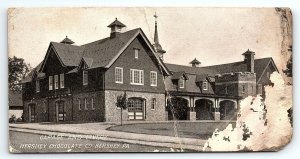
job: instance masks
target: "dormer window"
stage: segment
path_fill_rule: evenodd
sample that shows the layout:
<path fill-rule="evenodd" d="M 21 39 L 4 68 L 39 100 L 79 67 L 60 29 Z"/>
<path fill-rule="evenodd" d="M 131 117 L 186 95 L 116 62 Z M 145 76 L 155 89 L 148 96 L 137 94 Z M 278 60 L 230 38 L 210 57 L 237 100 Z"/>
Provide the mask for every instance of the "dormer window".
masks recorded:
<path fill-rule="evenodd" d="M 208 82 L 207 81 L 203 81 L 202 86 L 203 91 L 204 90 L 208 90 Z"/>
<path fill-rule="evenodd" d="M 135 59 L 138 59 L 139 57 L 139 49 L 135 48 L 134 51 L 135 55 Z"/>
<path fill-rule="evenodd" d="M 179 81 L 179 88 L 184 88 L 185 86 L 185 82 L 184 78 L 180 78 Z"/>

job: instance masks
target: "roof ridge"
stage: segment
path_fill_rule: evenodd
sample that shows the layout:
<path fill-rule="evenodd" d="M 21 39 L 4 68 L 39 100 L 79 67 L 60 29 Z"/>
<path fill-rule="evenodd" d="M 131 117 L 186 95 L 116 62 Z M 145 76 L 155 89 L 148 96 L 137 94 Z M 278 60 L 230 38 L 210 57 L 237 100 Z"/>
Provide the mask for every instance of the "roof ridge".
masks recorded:
<path fill-rule="evenodd" d="M 232 64 L 243 62 L 244 61 L 238 61 L 234 62 L 226 63 L 214 65 L 204 66 L 202 66 L 202 68 L 209 67 L 219 66 L 223 65 Z M 267 59 L 272 59 L 272 57 L 266 57 L 262 58 L 254 59 L 254 61 L 258 60 Z M 200 65 L 200 67 L 201 67 L 201 66 Z"/>
<path fill-rule="evenodd" d="M 112 39 L 110 37 L 110 36 L 100 39 L 99 39 L 95 41 L 93 41 L 79 46 L 84 46 L 97 42 L 104 40 Z M 132 31 L 142 29 L 140 27 L 138 28 L 132 29 L 125 32 L 120 33 L 120 34 L 124 34 Z"/>
<path fill-rule="evenodd" d="M 64 43 L 57 42 L 53 41 L 50 41 L 50 43 L 55 44 L 63 45 L 67 46 L 71 46 L 80 47 L 80 45 L 73 45 L 72 43 L 72 45 Z"/>

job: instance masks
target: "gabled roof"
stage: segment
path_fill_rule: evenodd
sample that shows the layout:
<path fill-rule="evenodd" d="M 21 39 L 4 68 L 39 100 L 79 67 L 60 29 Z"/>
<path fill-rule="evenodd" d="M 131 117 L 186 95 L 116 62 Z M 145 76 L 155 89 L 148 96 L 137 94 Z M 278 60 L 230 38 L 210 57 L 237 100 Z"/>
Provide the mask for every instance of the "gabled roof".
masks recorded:
<path fill-rule="evenodd" d="M 171 79 L 174 80 L 178 80 L 182 77 L 186 78 L 184 79 L 187 80 L 189 79 L 187 75 L 186 76 L 185 72 L 181 71 L 179 72 L 173 72 Z"/>
<path fill-rule="evenodd" d="M 58 56 L 63 64 L 66 66 L 78 66 L 79 63 L 81 59 L 83 54 L 84 48 L 79 46 L 67 44 L 54 42 L 51 42 L 51 45 L 54 47 L 55 51 L 58 55 Z"/>
<path fill-rule="evenodd" d="M 87 67 L 91 67 L 93 62 L 93 59 L 92 58 L 84 57 L 82 58 L 87 66 Z"/>
<path fill-rule="evenodd" d="M 34 76 L 40 71 L 42 64 L 42 62 L 40 62 L 37 66 L 30 71 L 26 77 L 25 75 L 25 79 L 24 77 L 20 82 L 20 84 L 24 83 L 31 82 Z"/>
<path fill-rule="evenodd" d="M 246 72 L 247 70 L 247 64 L 242 61 L 240 61 L 238 62 L 229 63 L 225 64 L 215 65 L 211 66 L 201 67 L 202 68 L 208 69 L 215 70 L 221 73 L 241 72 Z M 274 67 L 277 72 L 278 70 L 272 58 L 268 57 L 270 58 L 266 58 L 256 59 L 254 61 L 254 71 L 256 74 L 257 82 L 258 82 L 262 75 L 266 67 L 271 63 Z"/>
<path fill-rule="evenodd" d="M 78 65 L 81 60 L 83 53 L 83 47 L 62 43 L 52 42 L 51 41 L 44 59 L 42 63 L 41 70 L 39 71 L 43 71 L 45 65 L 49 56 L 51 50 L 53 50 L 57 56 L 59 60 L 63 66 L 78 66 Z"/>
<path fill-rule="evenodd" d="M 154 49 L 150 42 L 140 28 L 138 28 L 126 32 L 117 34 L 114 38 L 109 37 L 93 42 L 80 46 L 72 45 L 63 43 L 51 42 L 48 48 L 47 53 L 44 60 L 40 65 L 41 69 L 37 69 L 42 71 L 45 64 L 49 55 L 51 49 L 53 49 L 63 66 L 79 66 L 80 62 L 83 61 L 86 63 L 89 68 L 95 68 L 100 67 L 109 68 L 117 59 L 131 43 L 137 36 L 141 36 L 145 41 L 149 48 L 153 54 L 152 56 L 155 60 L 155 63 L 160 66 L 167 75 L 171 74 L 168 69 L 165 65 L 155 53 Z M 67 73 L 77 72 L 79 70 L 75 68 Z M 24 83 L 31 81 L 31 77 L 27 77 L 29 78 Z"/>
<path fill-rule="evenodd" d="M 140 29 L 138 28 L 139 29 L 135 29 L 122 33 L 118 34 L 116 37 L 112 38 L 108 37 L 94 42 L 83 45 L 82 44 L 83 49 L 84 47 L 83 58 L 88 58 L 93 59 L 93 64 L 92 62 L 91 68 L 102 67 L 107 67 L 114 58 L 118 54 L 120 50 L 126 46 L 126 44 L 138 34 Z"/>

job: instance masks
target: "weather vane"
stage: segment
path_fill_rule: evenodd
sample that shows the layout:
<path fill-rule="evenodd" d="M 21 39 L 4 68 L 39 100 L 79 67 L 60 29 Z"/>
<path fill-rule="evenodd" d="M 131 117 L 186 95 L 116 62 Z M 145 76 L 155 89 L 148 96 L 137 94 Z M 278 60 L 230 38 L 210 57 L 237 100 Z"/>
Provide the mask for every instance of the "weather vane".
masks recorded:
<path fill-rule="evenodd" d="M 156 21 L 158 17 L 156 13 L 156 11 L 154 15 L 155 19 Z"/>

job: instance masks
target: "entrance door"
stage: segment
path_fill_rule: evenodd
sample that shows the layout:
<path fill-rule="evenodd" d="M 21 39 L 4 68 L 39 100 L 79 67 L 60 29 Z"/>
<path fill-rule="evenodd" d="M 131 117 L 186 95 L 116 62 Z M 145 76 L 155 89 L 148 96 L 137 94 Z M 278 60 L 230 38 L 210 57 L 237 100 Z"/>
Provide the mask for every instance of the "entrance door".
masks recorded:
<path fill-rule="evenodd" d="M 59 121 L 65 121 L 66 117 L 66 113 L 65 108 L 64 101 L 57 101 L 56 104 L 56 120 Z"/>
<path fill-rule="evenodd" d="M 29 122 L 36 122 L 36 104 L 32 103 L 33 104 L 29 104 Z"/>
<path fill-rule="evenodd" d="M 144 100 L 139 98 L 129 98 L 128 101 L 128 116 L 129 120 L 143 120 L 144 118 Z"/>

